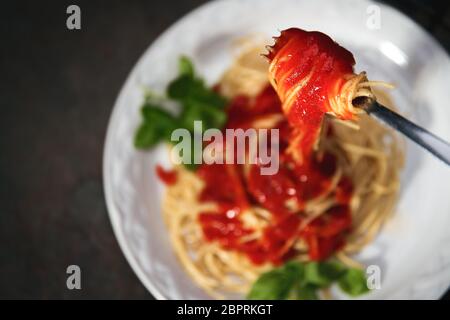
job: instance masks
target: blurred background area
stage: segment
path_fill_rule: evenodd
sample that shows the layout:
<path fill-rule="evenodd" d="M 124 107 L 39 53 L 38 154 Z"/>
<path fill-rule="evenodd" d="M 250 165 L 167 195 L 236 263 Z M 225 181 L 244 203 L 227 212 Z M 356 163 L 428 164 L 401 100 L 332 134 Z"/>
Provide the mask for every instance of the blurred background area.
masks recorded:
<path fill-rule="evenodd" d="M 120 250 L 110 225 L 104 199 L 102 184 L 102 153 L 108 119 L 117 95 L 130 70 L 143 52 L 159 34 L 186 13 L 206 2 L 202 0 L 128 1 L 48 1 L 19 1 L 2 2 L 0 25 L 2 43 L 0 60 L 2 76 L 0 91 L 1 102 L 0 129 L 0 298 L 39 299 L 152 299 L 151 295 L 137 279 Z M 450 52 L 450 3 L 442 1 L 397 0 L 384 2 L 400 10 L 421 25 L 438 40 L 446 50 Z M 66 8 L 71 4 L 77 4 L 82 10 L 82 30 L 70 31 L 66 28 Z M 66 267 L 72 264 L 78 264 L 82 271 L 82 290 L 66 290 Z M 449 292 L 442 298 L 450 299 Z"/>

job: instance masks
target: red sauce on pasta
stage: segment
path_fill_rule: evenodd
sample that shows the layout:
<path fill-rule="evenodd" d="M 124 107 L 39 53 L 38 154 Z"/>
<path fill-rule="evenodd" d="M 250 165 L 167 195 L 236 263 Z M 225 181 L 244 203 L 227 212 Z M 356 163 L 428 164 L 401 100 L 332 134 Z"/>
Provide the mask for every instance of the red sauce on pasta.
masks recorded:
<path fill-rule="evenodd" d="M 310 154 L 318 136 L 325 113 L 332 111 L 330 100 L 339 95 L 347 77 L 353 74 L 353 68 L 355 61 L 352 54 L 344 48 L 340 46 L 328 36 L 320 32 L 308 32 L 300 29 L 292 28 L 281 32 L 275 43 L 269 50 L 267 56 L 270 62 L 269 72 L 272 84 L 275 88 L 282 102 L 282 108 L 290 123 L 298 129 L 301 136 L 299 143 L 304 156 Z M 343 119 L 352 119 L 352 113 L 345 111 L 338 116 Z"/>
<path fill-rule="evenodd" d="M 177 181 L 177 175 L 175 171 L 171 170 L 167 170 L 163 168 L 159 165 L 157 165 L 156 168 L 156 173 L 159 179 L 167 185 L 172 185 L 176 183 Z"/>
<path fill-rule="evenodd" d="M 245 255 L 255 264 L 271 263 L 280 264 L 295 255 L 298 249 L 293 245 L 301 239 L 306 245 L 309 258 L 316 261 L 326 259 L 344 245 L 346 233 L 350 230 L 352 221 L 349 204 L 352 194 L 353 186 L 350 177 L 341 176 L 335 187 L 331 184 L 338 165 L 336 157 L 330 153 L 313 151 L 318 138 L 325 113 L 331 111 L 330 99 L 338 95 L 347 76 L 353 73 L 354 58 L 352 54 L 334 42 L 331 38 L 319 32 L 308 32 L 298 29 L 283 30 L 267 55 L 271 63 L 269 71 L 273 87 L 267 86 L 257 97 L 236 96 L 227 107 L 228 119 L 226 128 L 253 128 L 255 122 L 265 117 L 284 113 L 286 117 L 279 119 L 275 126 L 280 131 L 279 152 L 279 171 L 273 175 L 262 175 L 260 165 L 219 164 L 201 165 L 196 173 L 205 183 L 199 198 L 201 202 L 213 202 L 217 205 L 215 210 L 200 213 L 198 218 L 205 240 L 218 242 L 225 249 L 237 251 Z M 335 198 L 334 205 L 312 220 L 305 215 L 305 206 L 308 201 L 322 195 Z M 246 223 L 245 215 L 257 206 L 265 212 L 265 221 L 256 237 L 253 236 L 255 225 Z M 157 175 L 168 185 L 176 182 L 176 173 L 157 166 Z M 339 117 L 350 120 L 352 114 L 343 112 Z M 334 134 L 330 129 L 327 135 Z"/>
<path fill-rule="evenodd" d="M 250 169 L 244 170 L 244 165 L 226 164 L 201 165 L 196 173 L 206 184 L 200 196 L 200 201 L 215 202 L 218 208 L 210 212 L 202 212 L 199 217 L 205 239 L 209 241 L 217 241 L 223 248 L 240 252 L 246 255 L 255 264 L 269 263 L 280 264 L 293 256 L 297 252 L 293 245 L 297 239 L 301 239 L 308 245 L 311 260 L 321 260 L 327 258 L 344 244 L 344 237 L 351 225 L 351 217 L 348 203 L 352 192 L 351 180 L 343 176 L 334 190 L 328 191 L 337 166 L 336 157 L 329 153 L 325 153 L 320 156 L 310 153 L 307 161 L 300 163 L 294 160 L 287 150 L 289 143 L 296 131 L 284 118 L 276 126 L 280 131 L 280 169 L 275 175 L 261 175 L 259 165 L 250 165 Z M 281 102 L 273 88 L 269 86 L 254 99 L 240 96 L 233 99 L 227 109 L 229 118 L 226 128 L 250 128 L 253 122 L 263 116 L 281 112 Z M 326 192 L 331 192 L 336 198 L 337 205 L 331 208 L 325 213 L 308 224 L 303 228 L 299 228 L 306 218 L 303 211 L 305 202 Z M 249 209 L 256 206 L 263 208 L 270 214 L 267 225 L 261 230 L 261 235 L 253 239 L 248 237 L 254 230 L 245 224 L 243 217 Z"/>

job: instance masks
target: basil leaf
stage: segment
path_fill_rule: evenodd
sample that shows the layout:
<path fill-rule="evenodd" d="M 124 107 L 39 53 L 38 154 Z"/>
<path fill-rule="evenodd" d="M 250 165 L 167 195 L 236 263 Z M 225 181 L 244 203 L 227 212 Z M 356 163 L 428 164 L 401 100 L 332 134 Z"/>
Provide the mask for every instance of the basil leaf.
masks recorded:
<path fill-rule="evenodd" d="M 167 95 L 171 98 L 175 100 L 179 101 L 183 103 L 200 104 L 205 105 L 210 108 L 216 108 L 223 109 L 227 103 L 226 99 L 206 86 L 202 80 L 191 76 L 187 74 L 182 74 L 177 78 L 170 83 L 167 90 Z"/>
<path fill-rule="evenodd" d="M 198 120 L 202 121 L 203 130 L 211 128 L 222 128 L 225 124 L 227 119 L 227 115 L 224 111 L 204 105 L 196 103 L 188 103 L 182 113 L 181 119 L 182 118 L 186 128 L 193 131 L 193 121 Z"/>
<path fill-rule="evenodd" d="M 345 292 L 351 296 L 357 296 L 365 293 L 369 291 L 366 278 L 364 271 L 360 269 L 350 268 L 342 275 L 338 281 L 338 284 L 341 290 Z"/>
<path fill-rule="evenodd" d="M 333 261 L 321 262 L 319 265 L 319 270 L 320 274 L 324 276 L 333 281 L 335 281 L 341 277 L 346 271 L 347 269 L 348 268 L 341 263 L 337 261 Z"/>
<path fill-rule="evenodd" d="M 179 116 L 175 117 L 162 109 L 159 105 L 161 98 L 149 91 L 147 92 L 144 105 L 142 109 L 143 122 L 137 131 L 135 137 L 135 146 L 139 148 L 148 148 L 155 145 L 162 140 L 170 141 L 172 132 L 177 128 L 186 128 L 193 136 L 194 130 L 194 120 L 202 121 L 203 130 L 211 128 L 222 128 L 226 122 L 227 116 L 224 108 L 227 104 L 227 100 L 213 90 L 207 87 L 202 79 L 196 77 L 194 67 L 191 61 L 186 57 L 181 57 L 179 61 L 179 76 L 169 83 L 166 92 L 168 98 L 178 102 L 182 108 Z M 194 169 L 198 166 L 193 163 L 194 155 L 194 151 L 192 148 L 187 156 L 192 159 L 192 164 L 184 164 L 189 169 Z"/>
<path fill-rule="evenodd" d="M 250 292 L 247 297 L 247 299 L 258 300 L 275 300 L 286 299 L 288 295 L 294 284 L 291 275 L 283 270 L 277 269 L 262 274 L 254 284 Z"/>
<path fill-rule="evenodd" d="M 156 121 L 173 122 L 175 119 L 171 114 L 164 110 L 159 106 L 147 103 L 141 108 L 141 112 L 143 117 L 146 121 Z"/>
<path fill-rule="evenodd" d="M 310 284 L 305 281 L 305 264 L 299 262 L 293 261 L 285 263 L 284 268 L 286 272 L 290 273 L 291 277 L 294 282 L 294 286 L 295 290 L 293 290 L 291 297 L 295 299 L 302 300 L 317 300 L 318 298 L 317 293 L 316 293 L 319 288 L 317 286 Z"/>
<path fill-rule="evenodd" d="M 206 124 L 207 128 L 222 128 L 225 124 L 227 120 L 227 116 L 225 112 L 216 108 L 210 108 L 212 107 L 206 108 L 207 107 L 203 108 L 205 117 L 207 123 Z"/>
<path fill-rule="evenodd" d="M 192 105 L 190 106 L 186 106 L 183 110 L 180 116 L 181 125 L 192 133 L 194 132 L 194 121 L 202 121 L 203 129 L 207 129 L 203 127 L 205 124 L 203 120 L 202 110 L 197 106 L 196 105 Z"/>
<path fill-rule="evenodd" d="M 181 56 L 179 62 L 179 71 L 180 75 L 187 75 L 191 77 L 194 77 L 194 67 L 192 62 L 188 57 L 184 56 Z"/>
<path fill-rule="evenodd" d="M 305 269 L 304 264 L 301 263 L 296 261 L 288 261 L 284 266 L 284 270 L 289 274 L 293 281 L 303 281 Z"/>
<path fill-rule="evenodd" d="M 325 288 L 331 286 L 332 283 L 340 278 L 344 273 L 346 269 L 343 265 L 337 262 L 331 261 L 333 262 L 310 262 L 306 264 L 305 269 L 305 275 L 304 282 L 310 284 L 314 285 L 320 288 Z"/>
<path fill-rule="evenodd" d="M 338 261 L 332 260 L 324 262 L 311 262 L 303 263 L 295 261 L 289 261 L 282 267 L 273 270 L 262 275 L 254 284 L 251 291 L 248 296 L 249 299 L 285 299 L 314 300 L 319 299 L 317 294 L 318 290 L 326 288 L 337 282 L 340 288 L 345 292 L 352 296 L 356 296 L 365 293 L 369 290 L 366 283 L 366 278 L 363 270 L 355 269 L 350 269 Z"/>
<path fill-rule="evenodd" d="M 226 99 L 206 86 L 202 79 L 195 77 L 193 65 L 187 57 L 181 57 L 179 63 L 180 75 L 170 83 L 167 89 L 167 95 L 173 99 L 185 103 L 189 101 L 190 103 L 207 105 L 209 107 L 224 108 L 227 102 Z"/>
<path fill-rule="evenodd" d="M 310 284 L 314 285 L 321 288 L 327 287 L 331 285 L 332 281 L 327 275 L 322 273 L 320 268 L 320 264 L 317 262 L 310 262 L 305 265 L 305 271 L 304 282 Z"/>
<path fill-rule="evenodd" d="M 319 299 L 317 293 L 318 288 L 316 286 L 309 284 L 305 284 L 307 285 L 299 285 L 297 289 L 297 299 L 302 300 L 317 300 Z"/>
<path fill-rule="evenodd" d="M 146 104 L 141 111 L 145 122 L 150 126 L 154 127 L 154 130 L 161 139 L 164 139 L 169 142 L 171 141 L 171 133 L 180 126 L 176 118 L 166 111 L 155 106 Z"/>
<path fill-rule="evenodd" d="M 143 149 L 149 148 L 154 146 L 161 140 L 161 136 L 157 131 L 155 127 L 148 123 L 144 122 L 145 123 L 142 123 L 138 129 L 135 134 L 134 141 L 134 145 L 136 148 Z"/>
<path fill-rule="evenodd" d="M 191 88 L 189 99 L 194 102 L 208 106 L 210 108 L 215 108 L 222 109 L 226 106 L 227 100 L 223 97 L 219 95 L 219 94 L 204 86 L 203 82 L 199 82 L 199 83 L 192 85 Z"/>
<path fill-rule="evenodd" d="M 180 101 L 187 98 L 192 90 L 191 88 L 194 84 L 193 85 L 193 80 L 191 76 L 184 74 L 186 75 L 182 75 L 174 80 L 170 83 L 167 89 L 167 94 L 169 98 Z"/>

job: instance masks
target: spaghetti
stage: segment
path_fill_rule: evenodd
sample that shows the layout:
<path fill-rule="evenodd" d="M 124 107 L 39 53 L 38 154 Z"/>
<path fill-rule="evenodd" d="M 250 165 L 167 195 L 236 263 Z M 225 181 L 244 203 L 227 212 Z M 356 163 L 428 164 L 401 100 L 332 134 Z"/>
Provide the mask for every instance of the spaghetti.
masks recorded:
<path fill-rule="evenodd" d="M 364 114 L 358 114 L 358 123 L 340 119 L 353 119 L 358 112 L 351 106 L 351 99 L 361 95 L 374 97 L 365 75 L 353 75 L 352 67 L 344 66 L 334 76 L 345 81 L 339 84 L 340 93 L 323 103 L 316 102 L 322 109 L 315 133 L 308 146 L 304 147 L 305 132 L 299 124 L 306 119 L 292 119 L 299 105 L 293 97 L 299 97 L 299 84 L 307 73 L 310 82 L 313 76 L 314 65 L 289 86 L 287 80 L 294 71 L 281 61 L 286 48 L 295 48 L 283 34 L 269 54 L 270 67 L 260 55 L 260 48 L 248 50 L 242 53 L 221 79 L 219 91 L 232 99 L 227 109 L 228 117 L 227 128 L 276 128 L 280 130 L 280 171 L 272 176 L 260 176 L 258 164 L 246 165 L 217 164 L 203 165 L 194 173 L 180 166 L 173 169 L 177 179 L 168 184 L 163 204 L 164 217 L 174 249 L 180 261 L 195 282 L 213 296 L 220 298 L 229 293 L 246 293 L 260 274 L 289 259 L 304 261 L 319 261 L 334 255 L 344 263 L 351 265 L 358 264 L 349 257 L 358 252 L 374 238 L 395 207 L 399 186 L 399 171 L 402 165 L 403 153 L 396 136 Z M 350 62 L 353 57 L 342 48 L 341 54 Z M 270 80 L 277 92 L 266 81 L 268 68 L 271 75 Z"/>

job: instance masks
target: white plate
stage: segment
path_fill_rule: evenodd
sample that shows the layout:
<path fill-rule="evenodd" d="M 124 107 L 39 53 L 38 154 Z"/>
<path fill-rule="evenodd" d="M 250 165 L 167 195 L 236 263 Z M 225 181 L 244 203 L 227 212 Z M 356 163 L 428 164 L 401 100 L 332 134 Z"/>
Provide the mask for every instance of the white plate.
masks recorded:
<path fill-rule="evenodd" d="M 450 61 L 443 49 L 421 28 L 399 12 L 382 4 L 357 0 L 334 1 L 266 0 L 222 0 L 206 4 L 181 19 L 160 36 L 143 55 L 132 71 L 118 97 L 109 123 L 104 154 L 104 185 L 107 204 L 113 228 L 125 256 L 143 284 L 159 299 L 204 299 L 210 298 L 190 280 L 175 257 L 161 216 L 160 203 L 163 187 L 154 174 L 154 165 L 167 162 L 164 146 L 150 152 L 138 152 L 132 146 L 133 135 L 140 119 L 139 109 L 143 98 L 142 86 L 162 91 L 176 73 L 178 57 L 182 54 L 192 57 L 196 67 L 209 83 L 213 84 L 231 61 L 230 47 L 233 40 L 248 34 L 260 34 L 269 37 L 288 27 L 297 27 L 324 32 L 354 53 L 357 63 L 357 70 L 367 70 L 370 78 L 394 82 L 398 87 L 393 93 L 396 106 L 412 119 L 444 138 L 450 141 L 450 110 L 448 104 L 450 100 Z M 371 293 L 367 298 L 398 299 L 435 299 L 440 297 L 450 284 L 450 169 L 410 142 L 407 146 L 407 164 L 403 176 L 403 187 L 397 213 L 373 244 L 360 255 L 364 262 L 378 264 L 382 269 L 382 288 Z M 373 20 L 379 8 L 380 28 L 373 29 Z"/>

